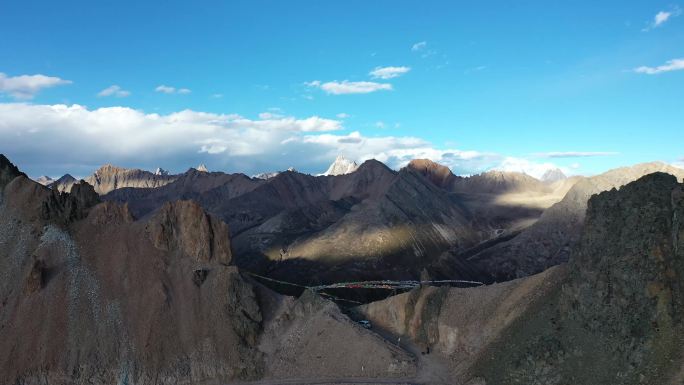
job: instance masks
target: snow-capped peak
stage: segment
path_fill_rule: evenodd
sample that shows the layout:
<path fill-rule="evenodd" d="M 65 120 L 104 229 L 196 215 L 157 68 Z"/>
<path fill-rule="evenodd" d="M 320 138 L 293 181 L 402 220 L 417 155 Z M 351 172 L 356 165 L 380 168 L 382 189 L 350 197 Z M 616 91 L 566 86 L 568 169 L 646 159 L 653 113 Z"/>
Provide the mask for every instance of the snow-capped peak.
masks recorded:
<path fill-rule="evenodd" d="M 163 169 L 159 167 L 155 170 L 154 174 L 160 176 L 164 176 L 169 175 L 169 173 L 168 171 Z"/>
<path fill-rule="evenodd" d="M 202 163 L 203 164 L 198 165 L 196 168 L 197 171 L 204 172 L 208 172 L 208 170 L 206 166 Z"/>
<path fill-rule="evenodd" d="M 551 169 L 547 170 L 542 176 L 540 180 L 546 183 L 551 183 L 562 180 L 566 179 L 568 177 L 558 168 L 554 168 L 556 169 Z"/>
<path fill-rule="evenodd" d="M 340 175 L 348 174 L 354 172 L 358 167 L 357 163 L 344 157 L 343 155 L 339 155 L 335 160 L 330 166 L 326 172 L 322 174 L 327 176 Z"/>

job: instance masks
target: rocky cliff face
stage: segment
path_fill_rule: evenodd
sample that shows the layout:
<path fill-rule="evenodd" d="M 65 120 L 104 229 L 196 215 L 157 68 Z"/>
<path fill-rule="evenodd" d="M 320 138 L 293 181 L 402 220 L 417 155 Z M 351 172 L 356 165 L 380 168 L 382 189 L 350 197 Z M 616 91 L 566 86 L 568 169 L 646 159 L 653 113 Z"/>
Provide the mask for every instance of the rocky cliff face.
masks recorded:
<path fill-rule="evenodd" d="M 26 176 L 21 171 L 2 154 L 0 154 L 0 194 L 5 186 L 15 178 L 19 176 Z"/>
<path fill-rule="evenodd" d="M 231 263 L 232 255 L 229 241 L 230 237 L 228 227 L 225 223 L 216 218 L 205 213 L 199 205 L 192 201 L 177 201 L 164 204 L 148 223 L 148 230 L 154 245 L 159 249 L 168 252 L 178 251 L 200 262 L 209 262 L 214 261 L 227 265 Z"/>
<path fill-rule="evenodd" d="M 75 184 L 71 194 L 50 190 L 20 175 L 6 186 L 0 210 L 0 328 L 0 383 L 44 384 L 49 383 L 99 384 L 126 383 L 197 383 L 208 379 L 226 381 L 259 377 L 263 371 L 262 355 L 256 348 L 261 318 L 260 310 L 250 285 L 243 280 L 235 267 L 227 266 L 231 257 L 226 225 L 206 214 L 197 205 L 187 202 L 170 203 L 148 220 L 134 221 L 126 206 L 108 202 L 98 204 L 94 190 L 88 184 Z"/>

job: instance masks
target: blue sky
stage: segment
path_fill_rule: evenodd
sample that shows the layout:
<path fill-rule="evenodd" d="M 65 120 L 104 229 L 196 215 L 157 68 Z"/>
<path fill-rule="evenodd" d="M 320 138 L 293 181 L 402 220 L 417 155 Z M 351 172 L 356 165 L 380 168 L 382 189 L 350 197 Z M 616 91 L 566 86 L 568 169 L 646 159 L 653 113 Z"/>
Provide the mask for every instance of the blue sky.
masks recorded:
<path fill-rule="evenodd" d="M 681 164 L 684 114 L 684 58 L 684 16 L 680 5 L 667 1 L 537 2 L 279 1 L 170 1 L 163 4 L 135 1 L 26 1 L 0 3 L 0 149 L 31 175 L 88 174 L 103 162 L 142 168 L 164 167 L 178 173 L 202 161 L 215 170 L 251 173 L 295 167 L 308 173 L 322 172 L 338 152 L 360 161 L 373 156 L 396 168 L 412 157 L 425 156 L 449 165 L 456 173 L 472 173 L 494 168 L 524 171 L 534 175 L 556 165 L 569 173 L 592 174 L 619 166 L 654 160 Z"/>

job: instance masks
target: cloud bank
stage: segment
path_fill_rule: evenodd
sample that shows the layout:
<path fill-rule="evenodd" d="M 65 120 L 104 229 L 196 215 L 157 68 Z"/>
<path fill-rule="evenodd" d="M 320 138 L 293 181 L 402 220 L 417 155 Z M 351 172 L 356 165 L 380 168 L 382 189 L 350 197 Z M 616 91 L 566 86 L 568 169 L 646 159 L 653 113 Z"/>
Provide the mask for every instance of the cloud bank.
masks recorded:
<path fill-rule="evenodd" d="M 210 168 L 250 174 L 266 171 L 283 170 L 290 166 L 311 173 L 321 173 L 337 155 L 342 154 L 359 162 L 371 159 L 377 159 L 396 169 L 404 166 L 413 158 L 427 158 L 449 166 L 456 174 L 474 174 L 494 168 L 522 172 L 538 177 L 545 171 L 557 166 L 548 162 L 543 163 L 491 153 L 448 148 L 441 149 L 421 138 L 409 136 L 366 136 L 358 131 L 346 133 L 341 120 L 313 116 L 301 118 L 266 111 L 255 120 L 235 114 L 219 114 L 188 110 L 165 114 L 147 113 L 127 107 L 111 107 L 92 109 L 79 105 L 37 105 L 22 103 L 0 103 L 0 144 L 22 168 L 27 167 L 29 172 L 58 176 L 68 171 L 84 177 L 106 162 L 123 166 L 153 169 L 158 166 L 180 173 L 196 163 L 207 163 Z"/>

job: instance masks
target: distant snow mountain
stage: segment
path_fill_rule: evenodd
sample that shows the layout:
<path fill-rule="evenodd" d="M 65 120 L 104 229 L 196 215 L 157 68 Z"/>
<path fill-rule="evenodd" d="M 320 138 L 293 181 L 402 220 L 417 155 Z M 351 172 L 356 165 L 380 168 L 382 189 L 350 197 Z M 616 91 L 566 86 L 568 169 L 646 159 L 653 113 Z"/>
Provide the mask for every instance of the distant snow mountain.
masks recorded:
<path fill-rule="evenodd" d="M 266 172 L 253 175 L 252 178 L 267 180 L 277 176 L 283 172 L 281 171 L 278 171 L 274 172 Z M 285 171 L 293 172 L 297 172 L 297 171 L 294 167 L 290 167 Z"/>
<path fill-rule="evenodd" d="M 206 166 L 202 163 L 203 164 L 198 165 L 195 169 L 201 172 L 208 172 L 208 170 Z"/>
<path fill-rule="evenodd" d="M 55 179 L 52 178 L 44 175 L 37 178 L 34 180 L 44 186 L 47 186 L 55 182 Z"/>
<path fill-rule="evenodd" d="M 169 171 L 166 170 L 158 167 L 153 174 L 159 176 L 164 176 L 169 175 Z"/>
<path fill-rule="evenodd" d="M 562 180 L 567 179 L 567 176 L 558 168 L 553 168 L 555 169 L 550 169 L 545 172 L 541 177 L 541 181 L 547 183 L 553 183 Z"/>
<path fill-rule="evenodd" d="M 351 173 L 357 170 L 359 166 L 356 162 L 348 159 L 341 155 L 339 155 L 323 175 L 328 176 L 342 175 Z"/>
<path fill-rule="evenodd" d="M 253 175 L 252 178 L 267 180 L 272 178 L 280 174 L 280 172 L 263 172 L 265 173 L 261 173 Z"/>
<path fill-rule="evenodd" d="M 78 182 L 74 177 L 69 174 L 65 174 L 65 175 L 56 180 L 46 186 L 54 190 L 62 192 L 69 192 L 74 183 Z"/>

